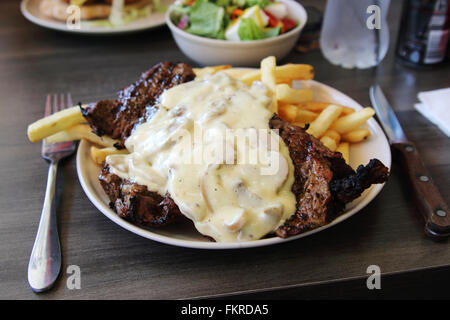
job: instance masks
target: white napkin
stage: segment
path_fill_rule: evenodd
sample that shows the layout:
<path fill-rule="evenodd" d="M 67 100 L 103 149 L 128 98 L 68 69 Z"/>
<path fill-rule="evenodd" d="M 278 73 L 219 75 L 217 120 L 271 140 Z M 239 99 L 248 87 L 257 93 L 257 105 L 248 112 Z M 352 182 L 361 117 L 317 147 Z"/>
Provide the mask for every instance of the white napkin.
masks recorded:
<path fill-rule="evenodd" d="M 421 103 L 415 104 L 415 109 L 437 126 L 450 138 L 450 88 L 440 89 L 431 91 L 421 92 L 417 95 Z"/>

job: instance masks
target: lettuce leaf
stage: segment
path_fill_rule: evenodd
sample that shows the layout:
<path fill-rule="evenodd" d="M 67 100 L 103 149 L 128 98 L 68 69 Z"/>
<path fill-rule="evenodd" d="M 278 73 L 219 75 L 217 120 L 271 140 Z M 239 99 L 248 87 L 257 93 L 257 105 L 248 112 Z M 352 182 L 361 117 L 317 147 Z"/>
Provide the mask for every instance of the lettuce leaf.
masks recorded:
<path fill-rule="evenodd" d="M 204 0 L 196 0 L 194 5 L 190 8 L 190 27 L 186 30 L 187 32 L 201 36 L 213 38 L 223 37 L 224 31 L 224 20 L 225 12 L 224 8 L 211 3 Z"/>
<path fill-rule="evenodd" d="M 238 28 L 238 35 L 241 41 L 250 40 L 257 40 L 262 39 L 264 38 L 264 34 L 263 32 L 258 26 L 253 19 L 249 18 L 242 18 L 240 22 L 240 24 Z"/>
<path fill-rule="evenodd" d="M 170 13 L 170 18 L 175 25 L 179 25 L 178 24 L 181 18 L 182 17 L 189 14 L 191 8 L 189 7 L 180 6 L 176 5 L 177 6 L 174 6 Z"/>
<path fill-rule="evenodd" d="M 258 40 L 278 36 L 281 30 L 281 27 L 277 27 L 261 30 L 254 20 L 250 18 L 242 18 L 239 25 L 238 30 L 238 35 L 241 41 L 252 40 Z"/>
<path fill-rule="evenodd" d="M 240 7 L 244 7 L 245 3 L 246 5 L 246 0 L 232 0 L 232 3 L 237 6 Z"/>
<path fill-rule="evenodd" d="M 263 8 L 269 5 L 270 4 L 270 0 L 245 0 L 245 4 L 249 7 L 251 7 L 255 5 L 257 5 L 261 8 Z"/>
<path fill-rule="evenodd" d="M 218 0 L 214 1 L 216 5 L 226 8 L 226 7 L 230 6 L 230 4 L 231 0 Z"/>
<path fill-rule="evenodd" d="M 281 27 L 276 27 L 272 28 L 269 28 L 264 30 L 264 38 L 269 38 L 278 36 L 281 32 Z"/>

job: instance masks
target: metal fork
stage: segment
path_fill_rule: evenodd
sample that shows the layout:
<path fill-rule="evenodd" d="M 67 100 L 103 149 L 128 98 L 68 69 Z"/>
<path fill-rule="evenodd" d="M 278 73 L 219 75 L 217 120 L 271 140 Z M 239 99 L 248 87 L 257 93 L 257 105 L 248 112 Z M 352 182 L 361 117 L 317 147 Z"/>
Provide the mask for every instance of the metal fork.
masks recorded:
<path fill-rule="evenodd" d="M 54 201 L 57 167 L 60 160 L 73 154 L 76 149 L 76 143 L 72 141 L 59 143 L 48 143 L 45 139 L 42 144 L 42 157 L 50 163 L 45 197 L 37 234 L 28 265 L 28 282 L 34 292 L 41 292 L 50 288 L 57 278 L 61 267 L 61 252 L 57 226 L 55 205 Z M 64 95 L 64 94 L 47 95 L 45 110 L 45 117 L 51 114 L 66 108 L 72 106 L 72 102 L 70 94 Z"/>

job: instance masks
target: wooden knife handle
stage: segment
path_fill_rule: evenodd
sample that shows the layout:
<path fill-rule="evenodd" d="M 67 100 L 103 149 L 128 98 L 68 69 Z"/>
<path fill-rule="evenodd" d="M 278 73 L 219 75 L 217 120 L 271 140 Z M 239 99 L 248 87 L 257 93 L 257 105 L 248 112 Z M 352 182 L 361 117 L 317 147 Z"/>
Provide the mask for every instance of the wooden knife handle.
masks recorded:
<path fill-rule="evenodd" d="M 392 148 L 401 156 L 404 166 L 409 176 L 419 208 L 425 220 L 425 233 L 434 239 L 446 239 L 450 234 L 450 212 L 446 203 L 440 194 L 432 179 L 424 165 L 413 143 L 408 142 L 406 143 L 396 143 L 392 144 Z"/>

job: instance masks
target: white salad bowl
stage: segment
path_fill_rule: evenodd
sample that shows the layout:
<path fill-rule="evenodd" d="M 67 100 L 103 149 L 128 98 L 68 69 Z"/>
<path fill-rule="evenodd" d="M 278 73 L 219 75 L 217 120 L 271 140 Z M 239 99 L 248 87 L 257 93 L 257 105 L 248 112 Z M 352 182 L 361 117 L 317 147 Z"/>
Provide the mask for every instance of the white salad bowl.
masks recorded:
<path fill-rule="evenodd" d="M 196 62 L 201 65 L 214 65 L 229 64 L 235 66 L 255 66 L 259 64 L 262 59 L 268 56 L 274 56 L 279 60 L 285 57 L 294 47 L 307 20 L 307 13 L 303 6 L 294 0 L 278 0 L 286 5 L 289 13 L 288 17 L 298 22 L 297 26 L 284 34 L 274 37 L 260 40 L 236 41 L 213 39 L 194 35 L 180 29 L 172 22 L 170 18 L 173 7 L 170 7 L 166 14 L 166 21 L 178 46 L 185 55 Z"/>

